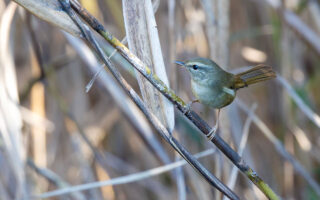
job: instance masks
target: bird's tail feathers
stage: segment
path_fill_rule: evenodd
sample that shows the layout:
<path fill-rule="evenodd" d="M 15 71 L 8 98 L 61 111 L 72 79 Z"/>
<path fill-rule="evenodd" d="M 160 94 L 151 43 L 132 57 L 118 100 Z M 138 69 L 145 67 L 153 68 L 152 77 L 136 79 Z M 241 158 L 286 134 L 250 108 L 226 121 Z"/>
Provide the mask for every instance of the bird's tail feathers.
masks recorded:
<path fill-rule="evenodd" d="M 239 89 L 245 87 L 252 84 L 264 81 L 275 78 L 276 77 L 276 73 L 273 71 L 272 67 L 266 65 L 260 64 L 246 71 L 235 75 L 235 89 Z"/>

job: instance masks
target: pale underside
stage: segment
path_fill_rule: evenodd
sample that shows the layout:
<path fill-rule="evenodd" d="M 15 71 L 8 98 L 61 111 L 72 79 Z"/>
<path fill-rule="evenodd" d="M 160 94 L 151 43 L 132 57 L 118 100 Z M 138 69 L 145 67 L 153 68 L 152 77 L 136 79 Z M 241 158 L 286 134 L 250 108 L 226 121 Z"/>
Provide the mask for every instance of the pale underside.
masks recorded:
<path fill-rule="evenodd" d="M 220 87 L 210 86 L 199 84 L 193 81 L 191 81 L 191 83 L 192 91 L 195 97 L 203 104 L 213 108 L 219 109 L 228 105 L 233 101 L 236 95 L 236 91 L 232 89 L 224 87 Z M 196 90 L 194 89 L 197 88 Z"/>

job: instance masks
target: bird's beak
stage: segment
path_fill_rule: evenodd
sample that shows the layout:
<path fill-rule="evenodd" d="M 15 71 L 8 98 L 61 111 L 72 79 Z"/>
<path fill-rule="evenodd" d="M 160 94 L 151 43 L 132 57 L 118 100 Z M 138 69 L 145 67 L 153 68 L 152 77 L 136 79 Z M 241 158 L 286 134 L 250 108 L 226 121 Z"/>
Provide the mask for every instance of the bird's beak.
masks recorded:
<path fill-rule="evenodd" d="M 175 63 L 181 66 L 185 66 L 185 63 L 181 61 L 175 61 Z"/>

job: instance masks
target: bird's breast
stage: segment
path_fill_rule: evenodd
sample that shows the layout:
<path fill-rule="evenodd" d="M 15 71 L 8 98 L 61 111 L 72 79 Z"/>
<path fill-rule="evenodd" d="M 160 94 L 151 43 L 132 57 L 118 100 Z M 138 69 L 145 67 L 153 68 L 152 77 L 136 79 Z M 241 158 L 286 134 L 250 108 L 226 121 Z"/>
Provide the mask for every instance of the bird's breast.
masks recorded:
<path fill-rule="evenodd" d="M 194 81 L 191 81 L 192 91 L 195 97 L 203 104 L 209 106 L 213 108 L 217 108 L 218 109 L 228 105 L 233 101 L 235 97 L 235 93 L 233 94 L 224 91 L 222 86 L 216 85 L 208 85 L 200 84 Z"/>

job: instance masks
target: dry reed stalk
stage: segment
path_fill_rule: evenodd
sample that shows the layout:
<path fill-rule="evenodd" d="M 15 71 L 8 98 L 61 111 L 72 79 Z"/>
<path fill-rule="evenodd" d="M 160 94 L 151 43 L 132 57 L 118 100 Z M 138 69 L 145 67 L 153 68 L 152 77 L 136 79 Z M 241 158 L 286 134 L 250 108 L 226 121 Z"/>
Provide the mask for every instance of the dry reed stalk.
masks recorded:
<path fill-rule="evenodd" d="M 167 77 L 161 50 L 160 43 L 152 6 L 151 0 L 129 0 L 123 0 L 123 12 L 126 32 L 129 48 L 132 52 L 138 56 L 142 61 L 148 65 L 153 73 L 157 74 L 160 79 L 167 85 L 169 82 Z M 146 80 L 143 77 L 140 73 L 136 72 L 136 74 L 142 95 L 144 102 L 168 129 L 170 131 L 172 131 L 174 126 L 174 118 L 173 105 L 164 97 Z"/>

